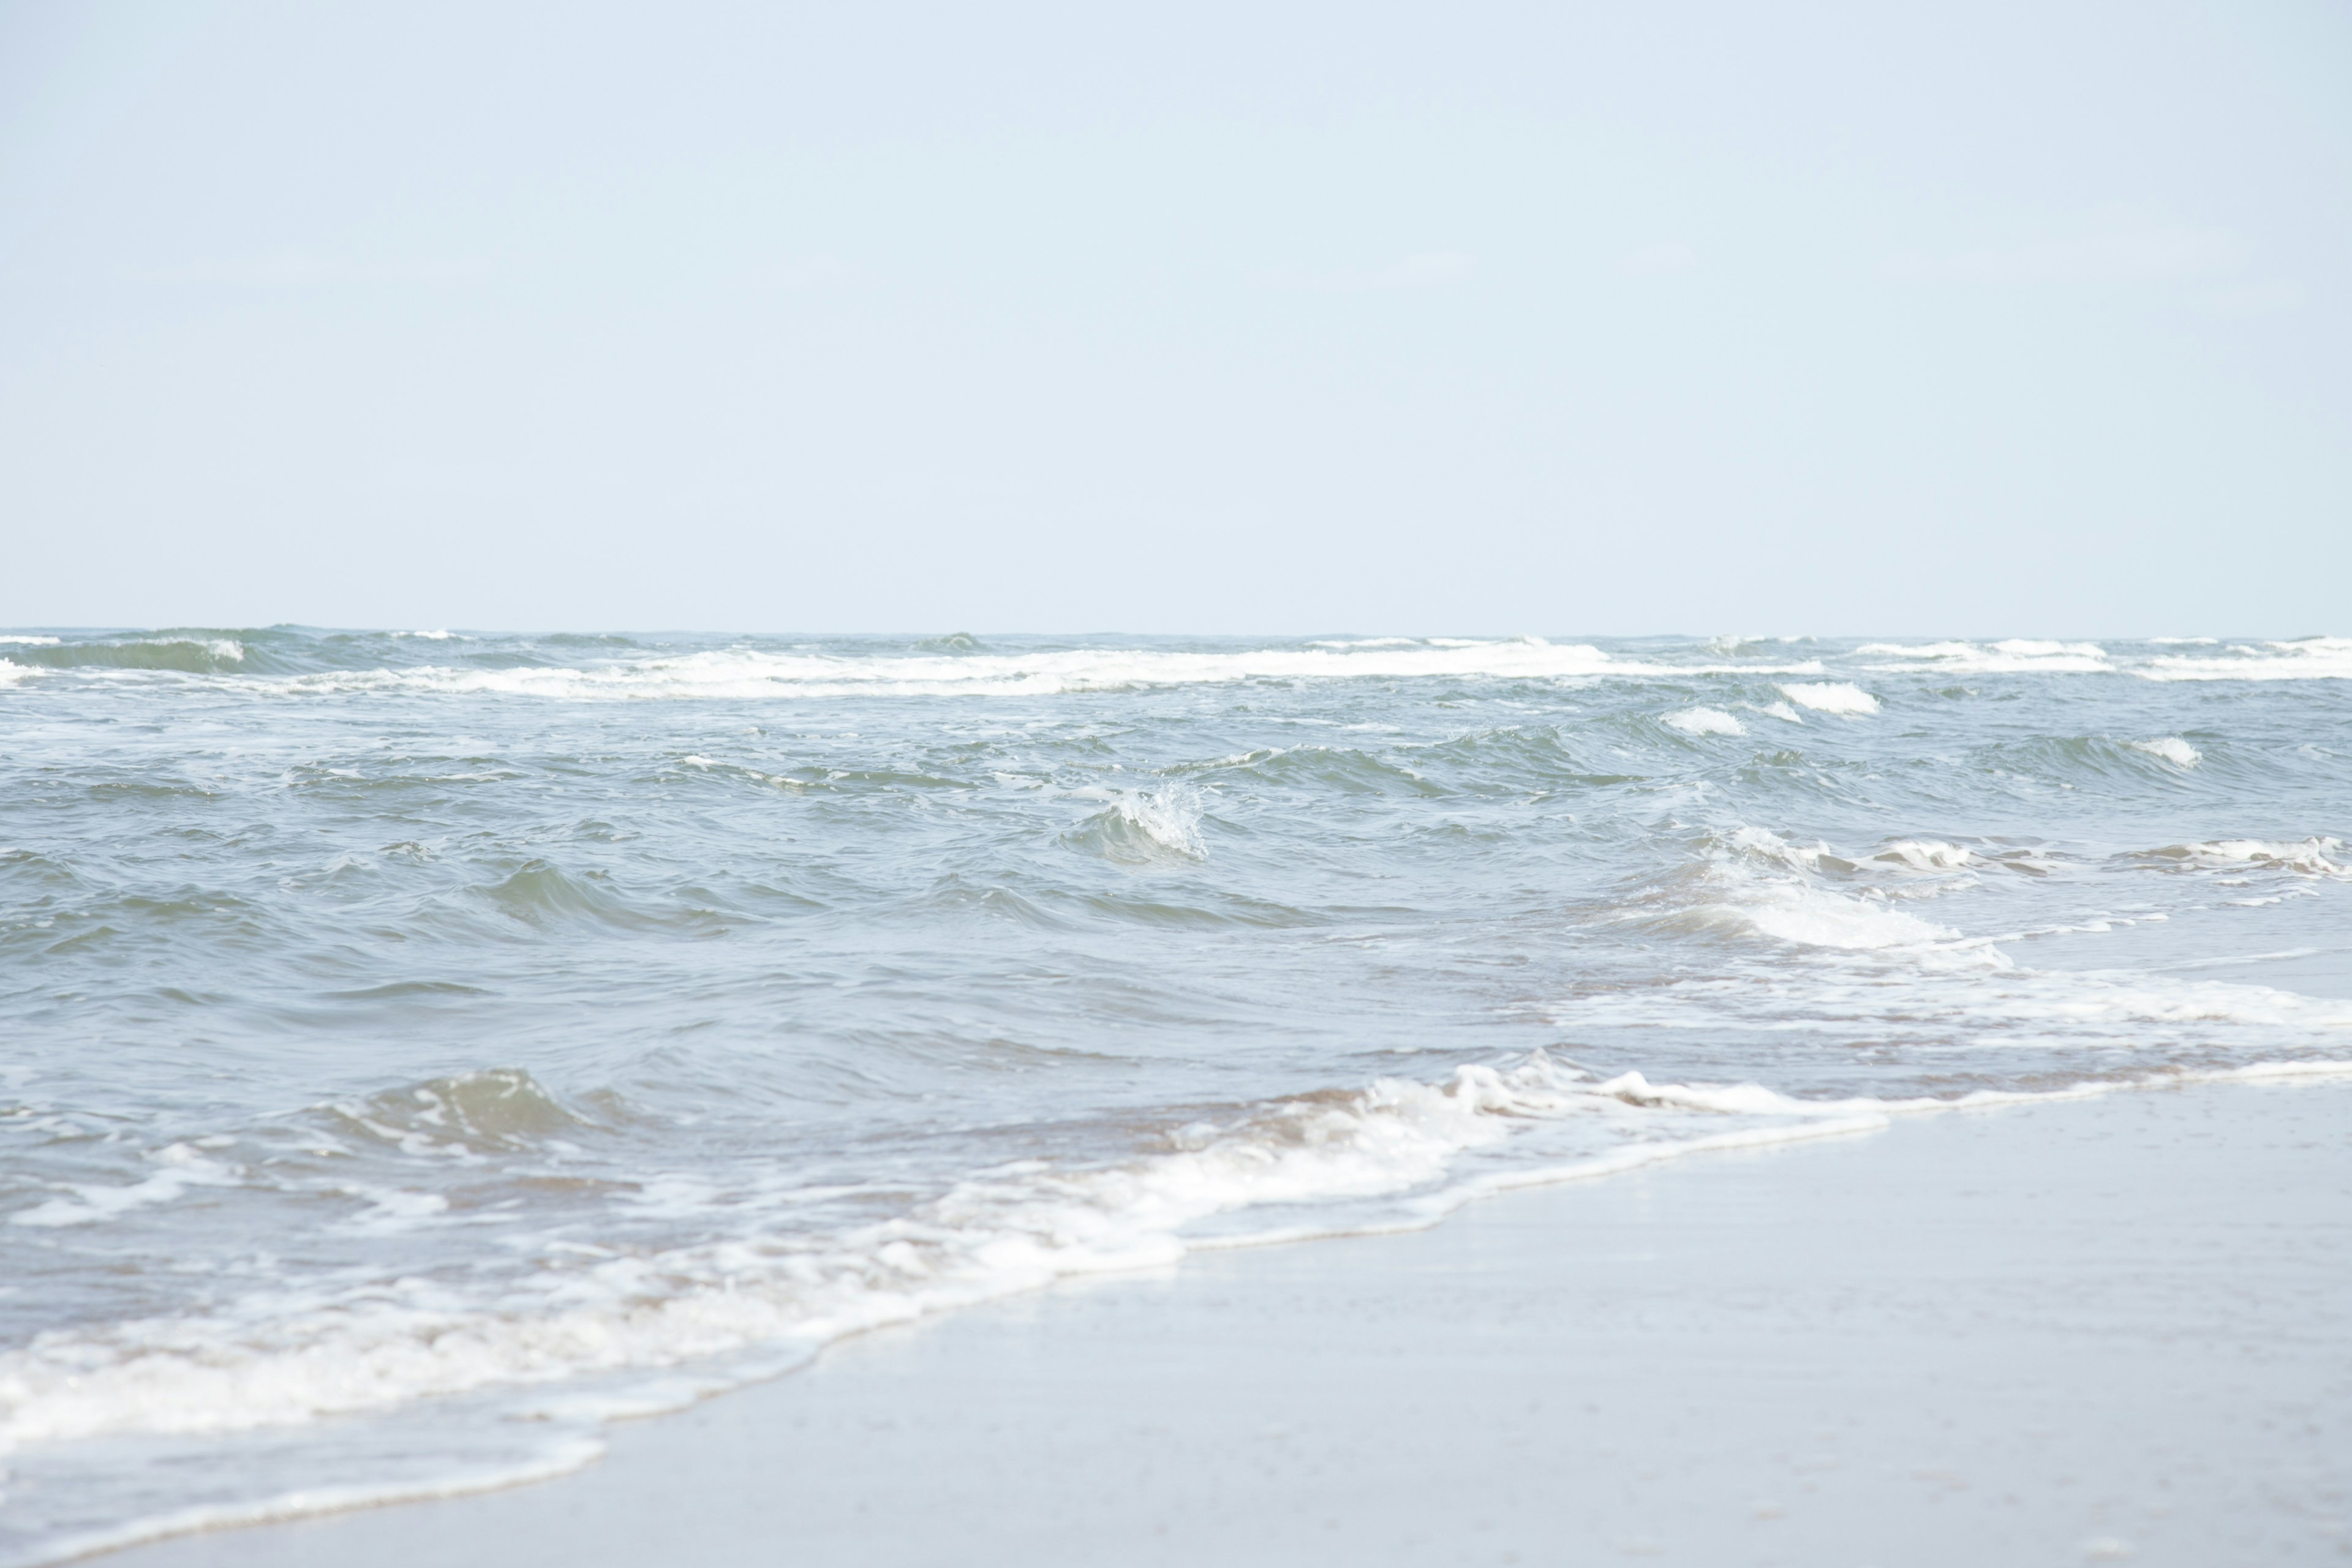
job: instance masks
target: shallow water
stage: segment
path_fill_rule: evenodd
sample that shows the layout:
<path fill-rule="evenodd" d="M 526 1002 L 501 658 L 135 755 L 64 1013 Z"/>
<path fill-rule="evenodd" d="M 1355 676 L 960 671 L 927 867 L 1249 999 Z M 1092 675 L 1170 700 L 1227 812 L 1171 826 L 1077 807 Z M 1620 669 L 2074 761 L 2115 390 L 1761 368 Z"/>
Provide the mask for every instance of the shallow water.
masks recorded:
<path fill-rule="evenodd" d="M 603 1421 L 788 1365 L 837 1333 L 1095 1268 L 1167 1260 L 1201 1243 L 1422 1222 L 1485 1185 L 1670 1153 L 1705 1140 L 1785 1137 L 1856 1123 L 1900 1102 L 2352 1061 L 2352 639 L 2262 644 L 873 639 L 449 636 L 268 630 L 16 634 L 0 651 L 0 1563 L 27 1563 L 174 1525 L 472 1485 L 582 1463 Z"/>

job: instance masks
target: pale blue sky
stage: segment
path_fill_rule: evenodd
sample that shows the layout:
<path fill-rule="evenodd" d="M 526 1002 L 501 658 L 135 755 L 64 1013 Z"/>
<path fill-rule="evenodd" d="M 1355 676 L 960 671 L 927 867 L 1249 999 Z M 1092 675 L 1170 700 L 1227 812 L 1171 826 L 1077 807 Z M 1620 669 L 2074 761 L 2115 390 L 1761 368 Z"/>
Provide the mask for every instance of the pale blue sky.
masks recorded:
<path fill-rule="evenodd" d="M 0 3 L 0 624 L 257 624 L 801 629 L 2292 635 L 2352 625 L 2352 14 L 2337 4 L 1425 5 L 948 5 Z"/>

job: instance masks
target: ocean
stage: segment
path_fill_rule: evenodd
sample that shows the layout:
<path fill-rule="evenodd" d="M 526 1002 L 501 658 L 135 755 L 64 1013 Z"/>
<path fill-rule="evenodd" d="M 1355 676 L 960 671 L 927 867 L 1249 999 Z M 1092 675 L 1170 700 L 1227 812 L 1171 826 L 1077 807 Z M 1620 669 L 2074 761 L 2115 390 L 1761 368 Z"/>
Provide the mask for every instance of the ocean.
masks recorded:
<path fill-rule="evenodd" d="M 2352 639 L 2109 641 L 520 636 L 270 627 L 0 636 L 0 1564 L 34 1564 L 184 1528 L 501 1484 L 589 1463 L 606 1425 L 791 1369 L 839 1336 L 1093 1271 L 1171 1266 L 1191 1250 L 1422 1226 L 1497 1187 L 1612 1173 L 1702 1148 L 1861 1132 L 1901 1115 L 2168 1080 L 2352 1071 Z"/>

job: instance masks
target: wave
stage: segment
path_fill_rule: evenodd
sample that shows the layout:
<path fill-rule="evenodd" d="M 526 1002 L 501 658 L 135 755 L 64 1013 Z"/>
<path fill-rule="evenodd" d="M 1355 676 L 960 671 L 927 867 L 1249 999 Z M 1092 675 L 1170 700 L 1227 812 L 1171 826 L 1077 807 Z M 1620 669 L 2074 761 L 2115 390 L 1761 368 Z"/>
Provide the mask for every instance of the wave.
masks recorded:
<path fill-rule="evenodd" d="M 1717 709 L 1697 707 L 1669 714 L 1661 721 L 1665 725 L 1694 736 L 1719 735 L 1738 737 L 1747 733 L 1745 725 L 1737 718 Z"/>
<path fill-rule="evenodd" d="M 1899 907 L 1897 903 L 1974 884 L 1974 868 L 1990 863 L 1969 849 L 1938 841 L 1895 840 L 1868 854 L 1843 857 L 1824 843 L 1807 846 L 1762 829 L 1745 826 L 1706 835 L 1699 860 L 1625 902 L 1617 916 L 1667 931 L 1757 937 L 1798 947 L 1851 952 L 1904 950 L 1937 963 L 1999 967 L 2009 962 L 1994 947 Z M 1824 876 L 1846 881 L 1847 890 L 1822 884 Z"/>
<path fill-rule="evenodd" d="M 2334 879 L 2352 879 L 2352 867 L 2332 858 L 2343 854 L 2343 842 L 2332 837 L 2315 837 L 2297 841 L 2232 839 L 2168 846 L 2138 853 L 2133 858 L 2144 862 L 2197 869 L 2272 869 Z"/>
<path fill-rule="evenodd" d="M 1858 657 L 1880 656 L 1911 660 L 1939 672 L 1960 674 L 2038 672 L 2108 673 L 2116 668 L 2106 650 L 2095 643 L 2071 643 L 2030 639 L 2008 639 L 1987 645 L 1953 641 L 1912 645 L 1883 643 L 1864 644 L 1853 650 Z"/>
<path fill-rule="evenodd" d="M 1055 695 L 1255 680 L 1474 678 L 1549 680 L 1737 673 L 1812 673 L 1818 665 L 1772 668 L 1679 665 L 1619 658 L 1585 644 L 1553 645 L 1537 637 L 1508 641 L 1389 647 L 1269 648 L 1226 653 L 1124 648 L 1078 648 L 1013 655 L 865 656 L 726 649 L 600 667 L 530 667 L 486 670 L 430 667 L 411 669 L 323 672 L 283 681 L 278 689 L 291 693 L 372 689 L 501 693 L 565 698 L 665 697 Z"/>
<path fill-rule="evenodd" d="M 2318 637 L 2294 640 L 2231 645 L 2223 656 L 2158 655 L 2134 672 L 2147 679 L 2169 681 L 2194 680 L 2352 679 L 2352 638 Z"/>
<path fill-rule="evenodd" d="M 38 669 L 106 671 L 146 671 L 191 675 L 215 675 L 239 670 L 247 664 L 247 646 L 238 636 L 193 631 L 163 632 L 129 638 L 68 642 L 58 637 L 13 638 L 9 662 Z"/>
<path fill-rule="evenodd" d="M 467 639 L 415 632 L 315 636 L 274 629 L 233 635 L 159 634 L 26 647 L 14 654 L 21 664 L 52 668 L 242 678 L 244 689 L 278 695 L 391 692 L 512 695 L 558 699 L 1056 695 L 1247 681 L 1482 679 L 1551 681 L 1739 674 L 1764 676 L 1820 674 L 1819 661 L 1768 664 L 1683 663 L 1616 655 L 1584 643 L 1555 644 L 1543 639 L 1379 638 L 1234 650 L 1198 651 L 1147 647 L 1085 647 L 994 654 L 966 636 L 922 641 L 913 652 L 841 651 L 735 646 L 663 654 L 621 637 L 517 639 L 509 649 L 475 642 L 470 663 L 405 664 L 405 647 Z M 578 663 L 542 661 L 545 652 L 573 646 L 589 647 L 606 658 Z"/>
<path fill-rule="evenodd" d="M 2132 748 L 2158 757 L 2183 769 L 2196 767 L 2202 759 L 2202 754 L 2197 748 L 2179 737 L 2163 737 L 2150 740 L 2126 742 Z"/>
<path fill-rule="evenodd" d="M 1876 713 L 1880 707 L 1878 700 L 1852 683 L 1837 682 L 1782 684 L 1778 689 L 1789 700 L 1807 709 L 1836 715 L 1860 716 Z"/>
<path fill-rule="evenodd" d="M 1465 679 L 1572 682 L 1617 679 L 1824 677 L 1833 663 L 1889 675 L 2129 674 L 2157 680 L 2352 679 L 2352 637 L 2221 645 L 2168 639 L 2127 648 L 2035 638 L 1812 646 L 1794 663 L 1786 642 L 1717 638 L 1685 644 L 1600 645 L 1540 638 L 1330 637 L 1252 648 L 1067 645 L 1002 652 L 966 633 L 896 642 L 782 643 L 782 639 L 637 638 L 609 635 L 504 637 L 432 630 L 334 632 L 283 627 L 176 629 L 110 634 L 7 633 L 0 666 L 124 677 L 141 674 L 237 680 L 247 690 L 287 695 L 379 691 L 532 696 L 551 699 L 1061 695 L 1249 681 Z M 1782 689 L 1784 700 L 1759 710 L 1794 720 L 1799 708 L 1851 717 L 1877 711 L 1878 698 L 1850 681 L 1824 679 Z"/>
<path fill-rule="evenodd" d="M 1847 966 L 1844 973 L 1813 971 L 1798 979 L 1770 969 L 1692 979 L 1640 990 L 1599 992 L 1554 1004 L 1553 1024 L 1586 1034 L 1605 1029 L 1675 1029 L 1719 1034 L 1728 1028 L 1798 1031 L 1832 1040 L 1934 1049 L 1964 1040 L 1972 1050 L 2015 1053 L 2050 1047 L 2112 1052 L 2122 1078 L 2168 1062 L 2170 1070 L 2219 1071 L 2210 1053 L 2217 1047 L 2265 1050 L 2283 1061 L 2326 1061 L 2341 1057 L 2352 1030 L 2352 1001 L 2312 996 L 2255 984 L 2181 979 L 2126 970 L 2042 970 L 2014 965 L 1990 972 L 1931 965 Z"/>
<path fill-rule="evenodd" d="M 567 1434 L 535 1445 L 529 1455 L 466 1466 L 443 1437 L 431 1450 L 380 1456 L 375 1464 L 383 1479 L 291 1489 L 253 1500 L 203 1503 L 53 1535 L 26 1554 L 8 1557 L 10 1568 L 69 1562 L 183 1534 L 290 1521 L 373 1506 L 460 1497 L 550 1479 L 583 1468 L 604 1456 L 607 1446 L 597 1438 Z M 423 1475 L 402 1475 L 422 1468 Z"/>
<path fill-rule="evenodd" d="M 1902 910 L 1796 884 L 1781 884 L 1759 890 L 1738 902 L 1701 907 L 1694 915 L 1700 921 L 1720 921 L 1748 927 L 1767 936 L 1798 945 L 1853 950 L 1926 946 L 1955 941 L 1959 933 Z"/>
<path fill-rule="evenodd" d="M 1300 1096 L 1169 1130 L 1163 1153 L 1089 1170 L 1025 1161 L 974 1175 L 905 1216 L 820 1237 L 761 1236 L 636 1254 L 571 1242 L 594 1259 L 490 1303 L 465 1303 L 412 1279 L 350 1300 L 255 1298 L 203 1316 L 54 1332 L 0 1356 L 0 1452 L 70 1456 L 74 1440 L 195 1441 L 215 1456 L 242 1436 L 504 1389 L 514 1395 L 467 1425 L 481 1438 L 399 1446 L 399 1466 L 368 1452 L 370 1482 L 314 1485 L 255 1500 L 184 1504 L 42 1540 L 15 1561 L 38 1563 L 210 1525 L 319 1513 L 375 1500 L 450 1494 L 574 1469 L 601 1453 L 595 1423 L 667 1409 L 803 1363 L 814 1349 L 839 1337 L 1092 1273 L 1171 1264 L 1192 1249 L 1424 1228 L 1496 1191 L 1599 1177 L 1705 1152 L 1871 1132 L 1903 1116 L 2066 1099 L 2203 1080 L 2275 1081 L 2352 1074 L 2347 1060 L 2284 1060 L 1941 1096 L 1795 1098 L 1756 1083 L 1654 1083 L 1637 1070 L 1604 1078 L 1538 1052 L 1513 1063 L 1461 1066 L 1443 1083 L 1384 1078 L 1359 1090 Z M 1465 1171 L 1464 1157 L 1569 1127 L 1584 1135 L 1547 1158 Z M 1385 1210 L 1297 1216 L 1296 1205 L 1398 1194 Z M 1245 1210 L 1271 1211 L 1268 1222 L 1213 1236 L 1193 1231 L 1202 1220 Z M 601 1373 L 645 1375 L 582 1388 L 576 1380 Z M 580 1392 L 533 1395 L 522 1391 L 561 1382 Z"/>
<path fill-rule="evenodd" d="M 185 1143 L 173 1143 L 156 1151 L 152 1158 L 163 1168 L 141 1182 L 120 1185 L 79 1183 L 70 1188 L 71 1196 L 55 1198 L 9 1215 L 11 1225 L 37 1228 L 76 1226 L 110 1218 L 134 1208 L 173 1202 L 193 1187 L 235 1185 L 241 1178 L 232 1170 Z"/>
<path fill-rule="evenodd" d="M 1133 866 L 1202 861 L 1208 858 L 1201 831 L 1202 803 L 1199 790 L 1175 781 L 1152 790 L 1123 792 L 1066 838 L 1075 847 L 1118 863 Z"/>
<path fill-rule="evenodd" d="M 1033 1162 L 972 1176 L 899 1217 L 829 1235 L 756 1234 L 635 1254 L 568 1242 L 539 1276 L 510 1283 L 497 1302 L 468 1302 L 425 1280 L 372 1282 L 340 1300 L 255 1296 L 205 1315 L 56 1331 L 0 1356 L 0 1449 L 110 1435 L 224 1433 L 373 1410 L 498 1384 L 539 1384 L 617 1369 L 663 1367 L 770 1343 L 815 1344 L 864 1328 L 1043 1284 L 1063 1275 L 1170 1262 L 1186 1251 L 1185 1227 L 1234 1211 L 1395 1194 L 1432 1185 L 1462 1153 L 1503 1142 L 1527 1125 L 1591 1115 L 1604 1143 L 1675 1142 L 1694 1130 L 1685 1122 L 1632 1114 L 1646 1102 L 1539 1055 L 1510 1067 L 1463 1066 L 1443 1084 L 1384 1078 L 1360 1090 L 1308 1095 L 1247 1109 L 1223 1124 L 1195 1121 L 1167 1131 L 1167 1152 L 1088 1170 Z M 520 1081 L 484 1077 L 430 1085 L 415 1097 L 444 1131 L 527 1096 Z M 1673 1102 L 1675 1110 L 1755 1110 L 1752 1097 L 1711 1107 L 1694 1098 Z M 352 1114 L 369 1124 L 386 1110 L 381 1102 Z M 1807 1114 L 1775 1101 L 1769 1115 Z"/>
<path fill-rule="evenodd" d="M 454 1155 L 462 1159 L 506 1152 L 582 1129 L 583 1121 L 559 1102 L 526 1071 L 517 1068 L 492 1068 L 441 1078 L 354 1102 L 335 1102 L 325 1109 L 340 1131 L 393 1145 L 408 1153 Z"/>

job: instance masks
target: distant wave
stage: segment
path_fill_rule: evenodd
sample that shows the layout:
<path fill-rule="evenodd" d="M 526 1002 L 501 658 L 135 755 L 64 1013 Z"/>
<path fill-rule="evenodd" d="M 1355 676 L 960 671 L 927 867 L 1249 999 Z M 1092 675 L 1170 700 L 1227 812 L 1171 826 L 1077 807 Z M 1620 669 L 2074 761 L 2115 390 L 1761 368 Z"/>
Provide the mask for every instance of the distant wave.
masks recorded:
<path fill-rule="evenodd" d="M 1617 657 L 1589 645 L 1524 639 L 1452 646 L 1372 647 L 1346 649 L 1317 647 L 1210 652 L 1108 647 L 1006 654 L 850 657 L 734 648 L 603 666 L 469 669 L 446 667 L 312 674 L 279 683 L 289 693 L 385 688 L 407 690 L 509 693 L 565 698 L 659 697 L 1049 695 L 1253 680 L 1475 678 L 1543 679 L 1818 672 L 1819 666 L 1681 665 Z"/>
<path fill-rule="evenodd" d="M 2157 681 L 2352 679 L 2352 637 L 2224 644 L 2178 638 L 2133 645 L 2025 639 L 1809 645 L 1807 658 L 1789 663 L 1785 645 L 1722 639 L 1614 646 L 1541 639 L 1376 637 L 1238 647 L 1170 647 L 1108 637 L 1096 644 L 992 647 L 964 634 L 917 640 L 504 636 L 439 631 L 333 632 L 270 628 L 181 628 L 112 634 L 0 634 L 0 685 L 25 686 L 38 675 L 234 680 L 247 691 L 289 696 L 354 693 L 499 694 L 561 700 L 822 698 L 845 696 L 1047 696 L 1254 681 L 1479 679 L 1562 681 L 1797 677 L 1763 712 L 1793 719 L 1800 709 L 1852 717 L 1874 712 L 1882 698 L 1840 672 L 1869 676 L 2129 676 Z"/>

